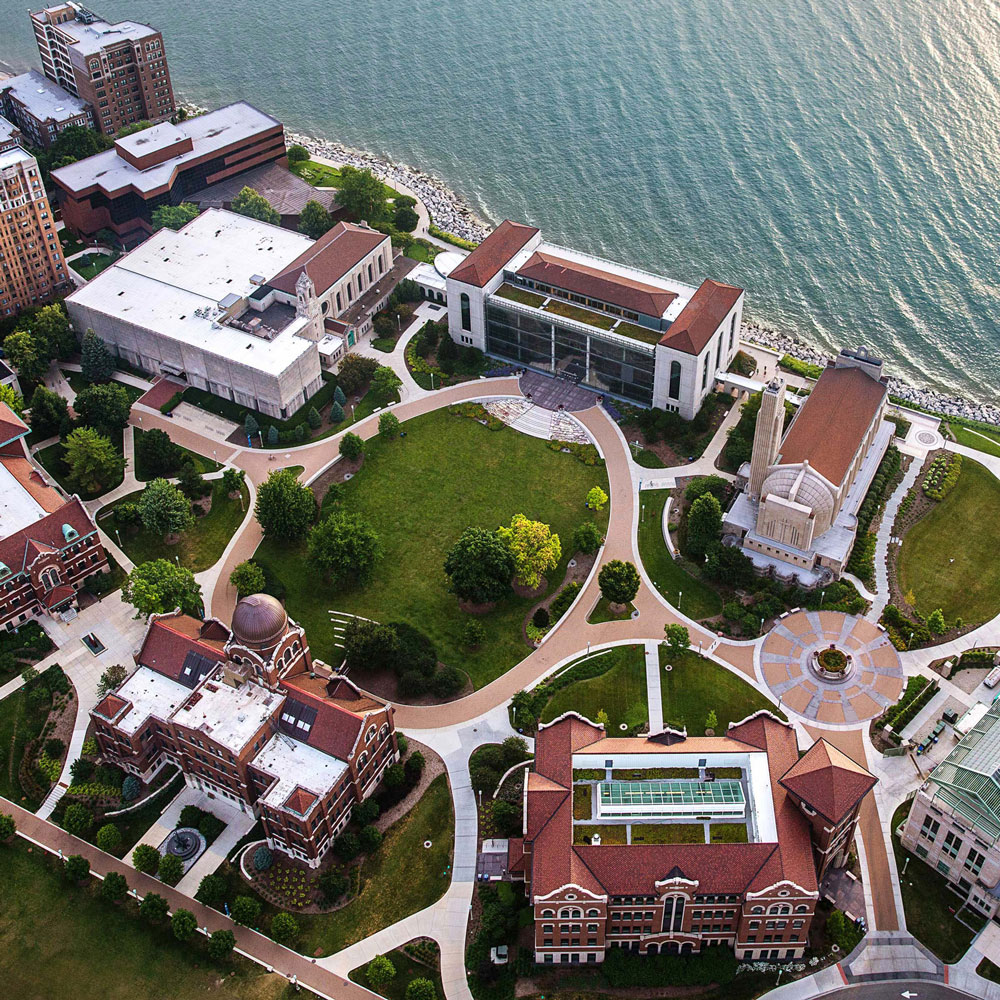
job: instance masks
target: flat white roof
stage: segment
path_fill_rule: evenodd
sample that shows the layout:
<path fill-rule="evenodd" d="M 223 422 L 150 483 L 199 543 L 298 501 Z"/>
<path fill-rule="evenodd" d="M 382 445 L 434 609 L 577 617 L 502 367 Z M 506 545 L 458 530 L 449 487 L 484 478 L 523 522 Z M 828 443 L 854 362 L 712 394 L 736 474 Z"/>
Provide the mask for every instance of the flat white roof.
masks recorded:
<path fill-rule="evenodd" d="M 176 126 L 168 126 L 179 134 L 192 139 L 194 149 L 143 170 L 138 170 L 119 155 L 116 147 L 53 171 L 51 175 L 72 190 L 79 190 L 96 183 L 107 192 L 117 191 L 130 184 L 138 191 L 150 191 L 169 183 L 173 172 L 190 160 L 201 157 L 279 125 L 279 121 L 245 102 L 237 102 L 207 114 L 187 119 Z M 136 145 L 128 147 L 139 155 L 150 147 Z M 139 139 L 144 133 L 136 133 L 121 142 Z M 159 132 L 161 139 L 167 134 Z M 163 125 L 153 128 L 165 129 Z"/>
<path fill-rule="evenodd" d="M 277 782 L 263 798 L 265 804 L 280 808 L 295 788 L 300 786 L 321 797 L 329 792 L 346 769 L 346 762 L 283 734 L 274 734 L 252 761 L 253 766 L 278 778 Z"/>
<path fill-rule="evenodd" d="M 115 693 L 119 697 L 132 701 L 133 707 L 117 725 L 125 733 L 133 735 L 149 717 L 154 715 L 165 720 L 170 718 L 175 708 L 181 704 L 191 693 L 190 689 L 158 672 L 141 665 Z"/>
<path fill-rule="evenodd" d="M 136 41 L 155 33 L 156 29 L 144 24 L 128 20 L 112 24 L 102 20 L 86 24 L 78 20 L 59 23 L 58 28 L 76 40 L 76 49 L 83 54 L 92 54 L 100 51 L 102 47 L 125 40 Z"/>
<path fill-rule="evenodd" d="M 446 291 L 446 278 L 431 264 L 421 262 L 414 268 L 410 272 L 407 277 L 426 287 L 443 292 Z"/>
<path fill-rule="evenodd" d="M 176 722 L 189 728 L 201 732 L 236 755 L 240 754 L 253 736 L 273 713 L 273 705 L 280 696 L 255 683 L 245 682 L 237 689 L 217 679 L 222 673 L 216 669 L 194 692 L 190 703 L 176 712 L 173 717 Z"/>
<path fill-rule="evenodd" d="M 4 169 L 21 163 L 34 162 L 34 158 L 18 145 L 8 150 L 0 152 L 0 169 Z"/>
<path fill-rule="evenodd" d="M 230 295 L 245 299 L 260 286 L 249 279 L 256 275 L 273 275 L 297 257 L 314 242 L 303 235 L 219 209 L 208 209 L 178 232 L 164 228 L 68 297 L 67 301 L 155 332 L 244 365 L 273 374 L 282 372 L 313 347 L 312 342 L 295 335 L 308 324 L 305 317 L 295 317 L 272 341 L 216 322 L 223 311 L 219 304 Z"/>
<path fill-rule="evenodd" d="M 7 537 L 47 516 L 46 512 L 16 478 L 5 465 L 0 464 L 0 537 Z"/>
<path fill-rule="evenodd" d="M 15 126 L 5 118 L 0 117 L 0 141 L 8 140 L 12 138 L 15 132 L 19 131 L 16 126 Z"/>
<path fill-rule="evenodd" d="M 42 121 L 51 120 L 57 122 L 65 121 L 78 117 L 86 112 L 87 104 L 36 70 L 32 69 L 25 73 L 0 82 L 0 91 L 9 91 L 33 115 Z"/>

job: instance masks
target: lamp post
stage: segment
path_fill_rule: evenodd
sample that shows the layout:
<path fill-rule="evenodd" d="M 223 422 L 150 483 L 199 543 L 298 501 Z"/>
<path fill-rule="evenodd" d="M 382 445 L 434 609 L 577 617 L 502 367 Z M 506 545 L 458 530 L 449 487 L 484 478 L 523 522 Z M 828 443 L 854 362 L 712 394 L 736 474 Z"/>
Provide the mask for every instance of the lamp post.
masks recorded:
<path fill-rule="evenodd" d="M 823 602 L 825 595 L 825 587 L 822 591 L 821 589 L 821 594 L 820 609 L 822 609 Z"/>
<path fill-rule="evenodd" d="M 678 601 L 677 605 L 678 611 L 680 611 L 682 594 L 684 592 L 680 591 L 679 590 L 678 597 Z"/>
<path fill-rule="evenodd" d="M 909 650 L 911 647 L 912 641 L 914 634 L 915 633 L 911 631 L 909 637 L 907 649 Z"/>

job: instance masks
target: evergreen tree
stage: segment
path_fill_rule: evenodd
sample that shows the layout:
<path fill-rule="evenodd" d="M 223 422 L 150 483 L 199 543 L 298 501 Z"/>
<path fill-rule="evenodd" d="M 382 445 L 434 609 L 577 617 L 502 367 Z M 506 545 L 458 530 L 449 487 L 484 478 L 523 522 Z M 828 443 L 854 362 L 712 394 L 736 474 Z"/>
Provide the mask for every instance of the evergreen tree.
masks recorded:
<path fill-rule="evenodd" d="M 244 430 L 248 438 L 252 439 L 254 437 L 258 435 L 260 429 L 257 421 L 252 413 L 248 412 L 245 417 L 244 422 Z"/>
<path fill-rule="evenodd" d="M 322 418 L 315 406 L 311 406 L 307 413 L 307 421 L 309 426 L 313 429 L 318 429 L 322 423 Z"/>
<path fill-rule="evenodd" d="M 688 515 L 687 550 L 694 557 L 703 559 L 712 547 L 720 539 L 722 528 L 722 510 L 718 499 L 710 493 L 705 493 L 697 498 L 691 505 Z"/>
<path fill-rule="evenodd" d="M 277 427 L 273 424 L 268 427 L 267 440 L 268 445 L 272 447 L 278 445 L 280 436 Z"/>
<path fill-rule="evenodd" d="M 334 395 L 334 399 L 340 406 L 344 406 L 347 401 L 346 396 L 339 384 L 335 387 Z"/>
<path fill-rule="evenodd" d="M 343 421 L 345 417 L 344 409 L 340 403 L 334 400 L 330 408 L 330 412 L 329 416 L 331 424 L 337 425 Z"/>
<path fill-rule="evenodd" d="M 83 337 L 81 352 L 81 366 L 84 379 L 91 383 L 99 383 L 108 381 L 112 376 L 115 370 L 115 359 L 102 339 L 97 336 L 94 331 L 88 329 Z"/>

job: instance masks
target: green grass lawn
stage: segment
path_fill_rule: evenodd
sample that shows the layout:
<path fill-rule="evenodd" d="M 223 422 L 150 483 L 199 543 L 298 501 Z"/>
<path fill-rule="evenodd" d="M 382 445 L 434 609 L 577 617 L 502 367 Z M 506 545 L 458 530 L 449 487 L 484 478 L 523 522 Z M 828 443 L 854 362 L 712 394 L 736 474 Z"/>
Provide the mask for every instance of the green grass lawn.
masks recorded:
<path fill-rule="evenodd" d="M 904 848 L 895 832 L 908 815 L 911 803 L 906 802 L 896 809 L 891 824 L 893 848 L 905 914 L 907 930 L 946 963 L 956 963 L 969 948 L 975 933 L 956 919 L 953 913 L 961 906 L 962 900 L 949 886 L 947 880 L 923 861 Z M 976 913 L 967 908 L 962 915 L 970 924 L 976 920 Z M 902 874 L 905 865 L 906 875 Z"/>
<path fill-rule="evenodd" d="M 681 564 L 671 556 L 663 536 L 662 525 L 663 510 L 671 491 L 665 489 L 641 491 L 640 500 L 645 509 L 641 511 L 638 533 L 638 547 L 643 566 L 659 593 L 672 605 L 694 620 L 702 620 L 722 614 L 722 597 L 711 587 L 687 573 Z"/>
<path fill-rule="evenodd" d="M 338 188 L 341 183 L 341 172 L 339 168 L 335 168 L 328 165 L 309 160 L 289 165 L 289 170 L 315 187 L 323 187 Z M 399 193 L 394 189 L 383 183 L 383 187 L 387 199 L 392 200 Z"/>
<path fill-rule="evenodd" d="M 204 516 L 196 516 L 193 526 L 182 534 L 179 541 L 173 545 L 166 544 L 162 536 L 154 535 L 140 526 L 120 531 L 122 548 L 135 564 L 154 559 L 163 558 L 170 560 L 179 559 L 181 565 L 197 572 L 207 569 L 220 558 L 227 544 L 245 518 L 249 502 L 249 493 L 245 485 L 242 490 L 242 499 L 230 499 L 220 479 L 213 482 L 213 497 L 211 510 Z M 113 521 L 104 521 L 119 504 L 137 502 L 143 491 L 138 491 L 101 510 L 98 515 L 104 529 L 113 537 L 118 538 Z"/>
<path fill-rule="evenodd" d="M 319 948 L 324 955 L 336 952 L 432 904 L 444 894 L 450 882 L 454 834 L 453 808 L 447 778 L 442 775 L 433 780 L 422 797 L 407 814 L 389 828 L 380 849 L 363 864 L 360 893 L 340 909 L 317 916 L 299 915 L 302 936 L 296 947 L 305 955 L 312 955 Z M 423 846 L 428 839 L 434 845 L 428 849 Z"/>
<path fill-rule="evenodd" d="M 540 295 L 523 288 L 505 283 L 500 286 L 494 294 L 500 297 L 531 307 L 540 308 L 545 301 L 545 296 Z"/>
<path fill-rule="evenodd" d="M 786 718 L 772 702 L 745 681 L 726 668 L 689 650 L 678 656 L 661 645 L 660 654 L 661 701 L 665 725 L 685 723 L 690 736 L 704 735 L 705 723 L 709 711 L 714 710 L 717 716 L 716 735 L 725 735 L 729 723 L 740 721 L 760 709 L 768 709 L 781 718 Z M 662 669 L 665 664 L 672 664 L 673 669 L 668 672 Z"/>
<path fill-rule="evenodd" d="M 62 370 L 63 375 L 75 393 L 79 393 L 93 384 L 85 378 L 81 371 L 69 370 Z M 116 379 L 112 379 L 109 383 L 122 386 L 126 390 L 132 404 L 144 394 L 144 390 Z"/>
<path fill-rule="evenodd" d="M 659 343 L 663 336 L 663 331 L 655 330 L 625 321 L 621 321 L 614 329 L 614 332 L 619 334 L 648 344 L 655 345 Z"/>
<path fill-rule="evenodd" d="M 748 843 L 748 837 L 746 823 L 711 823 L 710 828 L 710 843 Z"/>
<path fill-rule="evenodd" d="M 168 922 L 154 927 L 138 918 L 133 901 L 119 906 L 106 903 L 93 893 L 97 883 L 91 879 L 84 888 L 69 886 L 53 861 L 19 841 L 4 849 L 0 875 L 0 972 L 6 995 L 21 1000 L 191 1000 L 209 995 L 227 1000 L 276 1000 L 293 997 L 308 998 L 309 992 L 296 993 L 284 978 L 237 957 L 218 963 L 208 960 L 200 937 L 183 945 L 174 938 Z"/>
<path fill-rule="evenodd" d="M 404 254 L 408 258 L 425 263 L 432 263 L 437 254 L 441 252 L 440 248 L 429 249 L 420 243 L 414 242 L 407 247 Z"/>
<path fill-rule="evenodd" d="M 29 706 L 22 687 L 0 702 L 0 795 L 33 810 L 40 804 L 26 798 L 18 777 L 18 769 L 22 758 L 25 744 L 39 735 L 48 715 L 48 706 L 33 708 Z"/>
<path fill-rule="evenodd" d="M 77 259 L 69 263 L 69 266 L 88 282 L 114 263 L 120 255 L 116 254 L 103 254 L 93 253 Z"/>
<path fill-rule="evenodd" d="M 544 311 L 559 315 L 600 329 L 609 330 L 615 324 L 617 317 L 600 312 L 576 306 L 558 299 L 550 299 L 548 303 L 543 307 Z"/>
<path fill-rule="evenodd" d="M 365 974 L 366 964 L 358 967 L 350 972 L 349 977 L 351 981 L 357 983 L 390 1000 L 405 1000 L 406 988 L 414 979 L 421 978 L 429 979 L 434 985 L 438 1000 L 444 1000 L 444 994 L 440 976 L 436 971 L 410 957 L 401 948 L 386 954 L 396 970 L 396 976 L 384 987 L 376 988 L 369 983 Z"/>
<path fill-rule="evenodd" d="M 478 651 L 469 653 L 460 635 L 468 619 L 449 590 L 443 567 L 446 553 L 469 524 L 495 528 L 519 513 L 549 523 L 564 543 L 560 565 L 548 574 L 549 594 L 561 585 L 570 556 L 572 531 L 585 517 L 584 496 L 594 484 L 607 490 L 607 475 L 603 468 L 587 467 L 569 455 L 550 450 L 545 442 L 508 430 L 490 431 L 473 420 L 439 411 L 405 422 L 406 438 L 367 441 L 365 461 L 356 476 L 345 485 L 343 508 L 363 516 L 376 528 L 386 553 L 368 586 L 339 590 L 324 583 L 318 574 L 302 571 L 305 547 L 265 540 L 255 556 L 285 585 L 288 611 L 307 629 L 314 654 L 326 659 L 336 642 L 328 611 L 332 609 L 384 621 L 406 621 L 433 640 L 441 660 L 468 672 L 477 688 L 502 674 L 531 651 L 521 636 L 521 625 L 534 600 L 510 597 L 480 620 L 488 636 Z M 601 513 L 599 527 L 605 528 L 606 515 Z"/>
<path fill-rule="evenodd" d="M 595 655 L 606 662 L 613 662 L 611 669 L 597 677 L 575 682 L 555 692 L 542 711 L 540 721 L 549 722 L 568 711 L 576 711 L 594 721 L 599 711 L 604 710 L 609 717 L 608 736 L 621 736 L 627 734 L 619 728 L 624 723 L 630 731 L 648 721 L 648 709 L 646 685 L 644 647 L 640 645 L 616 647 Z"/>
<path fill-rule="evenodd" d="M 606 598 L 601 597 L 586 620 L 590 623 L 595 624 L 613 621 L 620 621 L 629 619 L 635 610 L 634 605 L 629 603 L 623 612 L 617 614 L 611 610 L 610 602 Z"/>
<path fill-rule="evenodd" d="M 704 826 L 700 823 L 651 823 L 649 824 L 633 824 L 631 831 L 631 843 L 636 844 L 705 844 Z"/>
<path fill-rule="evenodd" d="M 642 448 L 636 450 L 633 444 L 631 449 L 634 461 L 639 465 L 645 468 L 658 469 L 666 467 L 666 463 L 654 452 L 650 450 Z"/>
<path fill-rule="evenodd" d="M 1000 611 L 1000 561 L 995 557 L 1000 548 L 1000 482 L 982 465 L 966 458 L 958 481 L 951 493 L 905 534 L 899 556 L 898 569 L 900 588 L 905 593 L 912 589 L 916 599 L 916 607 L 924 616 L 941 607 L 947 622 L 961 616 L 966 623 L 988 621 Z"/>
<path fill-rule="evenodd" d="M 179 448 L 182 454 L 181 465 L 190 460 L 198 472 L 203 475 L 217 471 L 222 467 L 220 463 L 211 459 L 184 448 Z M 135 463 L 134 472 L 137 479 L 144 482 L 156 477 L 139 458 L 139 441 L 146 432 L 135 427 L 134 432 L 135 454 Z"/>
<path fill-rule="evenodd" d="M 124 475 L 115 481 L 93 493 L 76 490 L 70 482 L 69 477 L 69 470 L 64 460 L 65 447 L 61 440 L 34 453 L 34 457 L 68 494 L 78 493 L 84 501 L 94 499 L 115 488 L 123 481 Z M 111 443 L 119 455 L 123 455 L 123 433 L 119 431 L 110 436 Z"/>
<path fill-rule="evenodd" d="M 600 835 L 602 845 L 613 844 L 623 845 L 627 843 L 627 829 L 625 824 L 588 824 L 584 825 L 574 825 L 574 844 L 581 845 L 589 843 L 589 838 L 596 834 Z"/>
<path fill-rule="evenodd" d="M 573 789 L 573 818 L 576 820 L 584 820 L 589 819 L 593 816 L 592 807 L 592 798 L 593 786 L 589 784 L 574 784 Z"/>

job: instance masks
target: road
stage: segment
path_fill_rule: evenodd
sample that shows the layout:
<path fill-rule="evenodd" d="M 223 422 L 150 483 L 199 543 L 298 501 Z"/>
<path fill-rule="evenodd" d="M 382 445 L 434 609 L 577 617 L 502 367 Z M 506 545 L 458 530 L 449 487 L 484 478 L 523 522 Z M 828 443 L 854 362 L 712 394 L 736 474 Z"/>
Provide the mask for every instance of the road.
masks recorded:
<path fill-rule="evenodd" d="M 831 1000 L 893 1000 L 906 999 L 906 994 L 910 993 L 910 1000 L 962 1000 L 973 995 L 946 985 L 924 981 L 910 981 L 895 980 L 875 982 L 848 987 L 822 995 Z"/>

